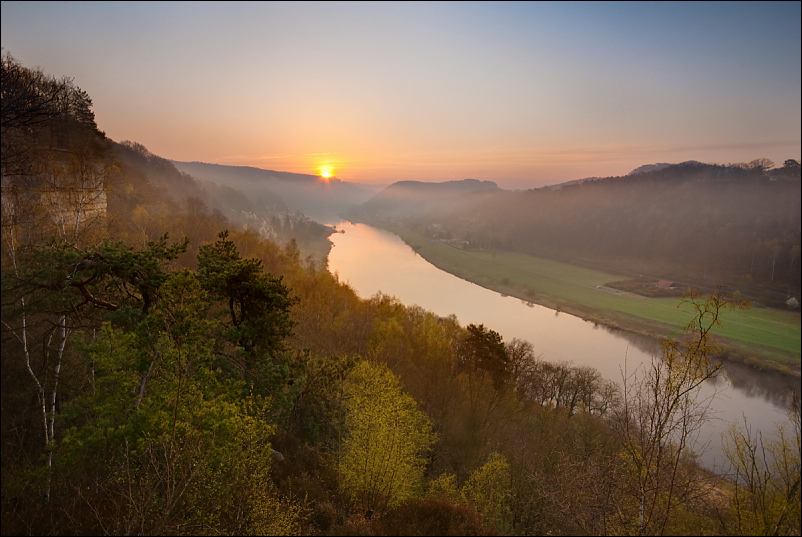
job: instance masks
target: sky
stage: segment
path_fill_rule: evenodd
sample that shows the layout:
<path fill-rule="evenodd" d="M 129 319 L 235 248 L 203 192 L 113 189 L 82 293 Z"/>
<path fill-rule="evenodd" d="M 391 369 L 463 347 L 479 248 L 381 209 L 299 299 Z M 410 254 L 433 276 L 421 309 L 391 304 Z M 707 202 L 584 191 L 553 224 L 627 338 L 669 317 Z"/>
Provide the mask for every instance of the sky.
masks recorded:
<path fill-rule="evenodd" d="M 443 181 L 470 178 L 495 181 L 503 188 L 531 188 L 592 176 L 622 175 L 646 163 L 696 161 L 725 164 L 769 157 L 777 166 L 802 154 L 802 47 L 800 2 L 629 3 L 605 2 L 376 3 L 52 2 L 2 2 L 2 47 L 24 65 L 59 77 L 67 75 L 92 97 L 98 126 L 114 141 L 132 140 L 167 159 L 247 166 L 301 173 L 330 174 L 346 181 L 386 184 L 399 180 Z"/>

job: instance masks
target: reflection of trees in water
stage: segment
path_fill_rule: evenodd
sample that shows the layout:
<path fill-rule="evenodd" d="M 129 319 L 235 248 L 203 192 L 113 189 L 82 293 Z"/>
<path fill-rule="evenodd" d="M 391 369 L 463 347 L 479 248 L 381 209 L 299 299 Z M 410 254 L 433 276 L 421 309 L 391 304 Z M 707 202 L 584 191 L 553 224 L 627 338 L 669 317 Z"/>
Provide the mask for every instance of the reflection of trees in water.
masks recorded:
<path fill-rule="evenodd" d="M 614 335 L 625 339 L 637 349 L 651 356 L 661 356 L 662 350 L 658 339 L 648 336 L 631 332 L 617 328 L 607 326 L 602 324 L 594 323 L 594 329 L 601 326 L 608 332 Z"/>
<path fill-rule="evenodd" d="M 748 397 L 761 398 L 781 408 L 791 409 L 793 390 L 799 390 L 799 380 L 781 373 L 761 371 L 744 364 L 727 360 L 723 360 L 724 365 L 723 369 L 724 375 L 733 387 Z M 661 355 L 660 342 L 655 338 L 602 325 L 594 325 L 594 329 L 600 326 L 612 334 L 625 339 L 636 348 L 650 355 Z M 724 380 L 719 377 L 707 381 L 718 387 L 723 387 Z"/>
<path fill-rule="evenodd" d="M 799 379 L 780 373 L 759 371 L 746 365 L 735 362 L 724 360 L 724 373 L 734 387 L 749 397 L 760 397 L 781 408 L 790 409 L 794 390 L 799 390 Z"/>

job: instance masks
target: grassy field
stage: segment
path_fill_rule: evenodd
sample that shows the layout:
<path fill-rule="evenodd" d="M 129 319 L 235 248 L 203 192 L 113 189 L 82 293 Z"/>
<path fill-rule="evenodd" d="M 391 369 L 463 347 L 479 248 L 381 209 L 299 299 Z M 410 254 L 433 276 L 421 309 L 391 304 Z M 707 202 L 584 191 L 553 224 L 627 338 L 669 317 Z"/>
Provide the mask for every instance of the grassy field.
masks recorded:
<path fill-rule="evenodd" d="M 463 250 L 403 228 L 391 228 L 400 237 L 423 257 L 436 266 L 459 277 L 499 292 L 624 329 L 659 337 L 672 337 L 677 335 L 694 316 L 691 304 L 680 305 L 681 298 L 649 298 L 636 294 L 605 287 L 606 283 L 620 280 L 621 276 L 597 271 L 551 260 L 512 252 Z M 753 306 L 746 310 L 725 311 L 721 317 L 723 326 L 713 330 L 741 360 L 798 372 L 800 368 L 800 313 Z"/>

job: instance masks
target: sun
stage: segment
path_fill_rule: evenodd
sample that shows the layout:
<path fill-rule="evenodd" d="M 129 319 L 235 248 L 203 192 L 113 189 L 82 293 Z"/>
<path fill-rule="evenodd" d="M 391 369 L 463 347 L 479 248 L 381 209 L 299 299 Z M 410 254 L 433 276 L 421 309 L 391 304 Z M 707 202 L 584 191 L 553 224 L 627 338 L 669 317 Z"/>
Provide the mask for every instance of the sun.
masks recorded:
<path fill-rule="evenodd" d="M 334 169 L 332 166 L 324 165 L 318 168 L 319 175 L 323 178 L 326 179 L 330 179 L 334 174 Z"/>

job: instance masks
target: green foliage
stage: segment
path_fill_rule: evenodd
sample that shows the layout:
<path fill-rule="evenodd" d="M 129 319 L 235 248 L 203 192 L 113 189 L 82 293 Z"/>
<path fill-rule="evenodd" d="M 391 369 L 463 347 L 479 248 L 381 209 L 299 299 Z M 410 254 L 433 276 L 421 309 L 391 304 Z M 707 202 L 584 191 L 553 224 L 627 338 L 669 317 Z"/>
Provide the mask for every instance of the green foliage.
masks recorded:
<path fill-rule="evenodd" d="M 480 325 L 469 324 L 467 328 L 467 336 L 464 341 L 461 357 L 462 362 L 465 366 L 480 369 L 490 373 L 497 388 L 505 382 L 509 375 L 508 366 L 509 360 L 501 337 L 499 333 Z"/>
<path fill-rule="evenodd" d="M 257 259 L 242 259 L 233 241 L 229 240 L 227 231 L 222 231 L 214 244 L 201 246 L 198 257 L 198 275 L 209 294 L 227 305 L 229 338 L 250 353 L 258 349 L 271 353 L 283 350 L 283 339 L 290 335 L 293 324 L 289 316 L 290 307 L 297 301 L 289 296 L 289 289 L 281 283 L 281 278 L 276 278 L 262 271 L 261 261 Z"/>
<path fill-rule="evenodd" d="M 346 411 L 345 404 L 340 392 L 346 377 L 359 360 L 357 356 L 341 356 L 310 358 L 306 364 L 305 375 L 302 385 L 294 399 L 290 416 L 287 422 L 287 428 L 305 441 L 317 445 L 323 445 L 336 451 Z"/>
<path fill-rule="evenodd" d="M 269 402 L 255 395 L 242 399 L 242 385 L 220 378 L 213 366 L 213 321 L 205 320 L 206 296 L 194 274 L 184 270 L 170 275 L 152 314 L 129 333 L 106 324 L 101 334 L 86 347 L 86 357 L 96 365 L 93 389 L 64 412 L 72 424 L 59 447 L 58 465 L 64 494 L 77 494 L 94 515 L 82 521 L 82 527 L 96 527 L 100 532 L 143 533 L 156 534 L 178 532 L 292 533 L 298 524 L 299 511 L 278 498 L 267 483 L 271 449 L 265 438 L 275 429 L 265 419 Z M 107 505 L 114 505 L 115 514 L 105 514 Z"/>
<path fill-rule="evenodd" d="M 445 497 L 456 502 L 462 499 L 459 490 L 456 475 L 448 473 L 443 473 L 435 479 L 429 482 L 428 489 L 428 495 Z"/>
<path fill-rule="evenodd" d="M 492 524 L 499 530 L 510 531 L 512 521 L 509 503 L 511 494 L 510 485 L 511 481 L 510 466 L 505 457 L 499 453 L 493 452 L 485 464 L 473 472 L 462 488 L 461 492 L 462 498 L 474 507 L 486 523 Z"/>
<path fill-rule="evenodd" d="M 145 248 L 136 249 L 121 242 L 112 242 L 106 239 L 97 247 L 78 248 L 73 244 L 53 239 L 46 244 L 33 249 L 25 260 L 25 265 L 13 275 L 9 274 L 4 284 L 9 291 L 20 297 L 27 298 L 28 310 L 45 311 L 56 314 L 69 314 L 82 313 L 87 309 L 116 311 L 123 307 L 133 308 L 146 316 L 159 294 L 159 288 L 168 279 L 167 267 L 180 253 L 186 250 L 188 242 L 168 244 L 168 236 L 164 235 L 157 241 L 150 241 Z"/>
<path fill-rule="evenodd" d="M 398 378 L 384 366 L 362 361 L 348 375 L 342 389 L 346 407 L 345 426 L 339 458 L 339 467 L 343 484 L 351 490 L 355 499 L 368 511 L 381 511 L 420 494 L 423 488 L 424 456 L 436 439 L 429 419 L 417 407 L 417 403 L 403 391 Z"/>
<path fill-rule="evenodd" d="M 298 300 L 290 295 L 290 289 L 283 284 L 280 278 L 264 273 L 261 260 L 255 258 L 243 259 L 233 241 L 228 238 L 228 231 L 222 231 L 217 242 L 201 246 L 198 255 L 198 277 L 204 289 L 217 305 L 222 303 L 223 309 L 219 333 L 221 341 L 229 342 L 229 349 L 219 344 L 220 365 L 230 377 L 247 381 L 259 394 L 273 397 L 275 414 L 284 415 L 288 412 L 291 401 L 300 386 L 296 381 L 303 376 L 303 364 L 299 358 L 291 355 L 284 343 L 295 323 L 290 316 L 290 309 Z"/>

